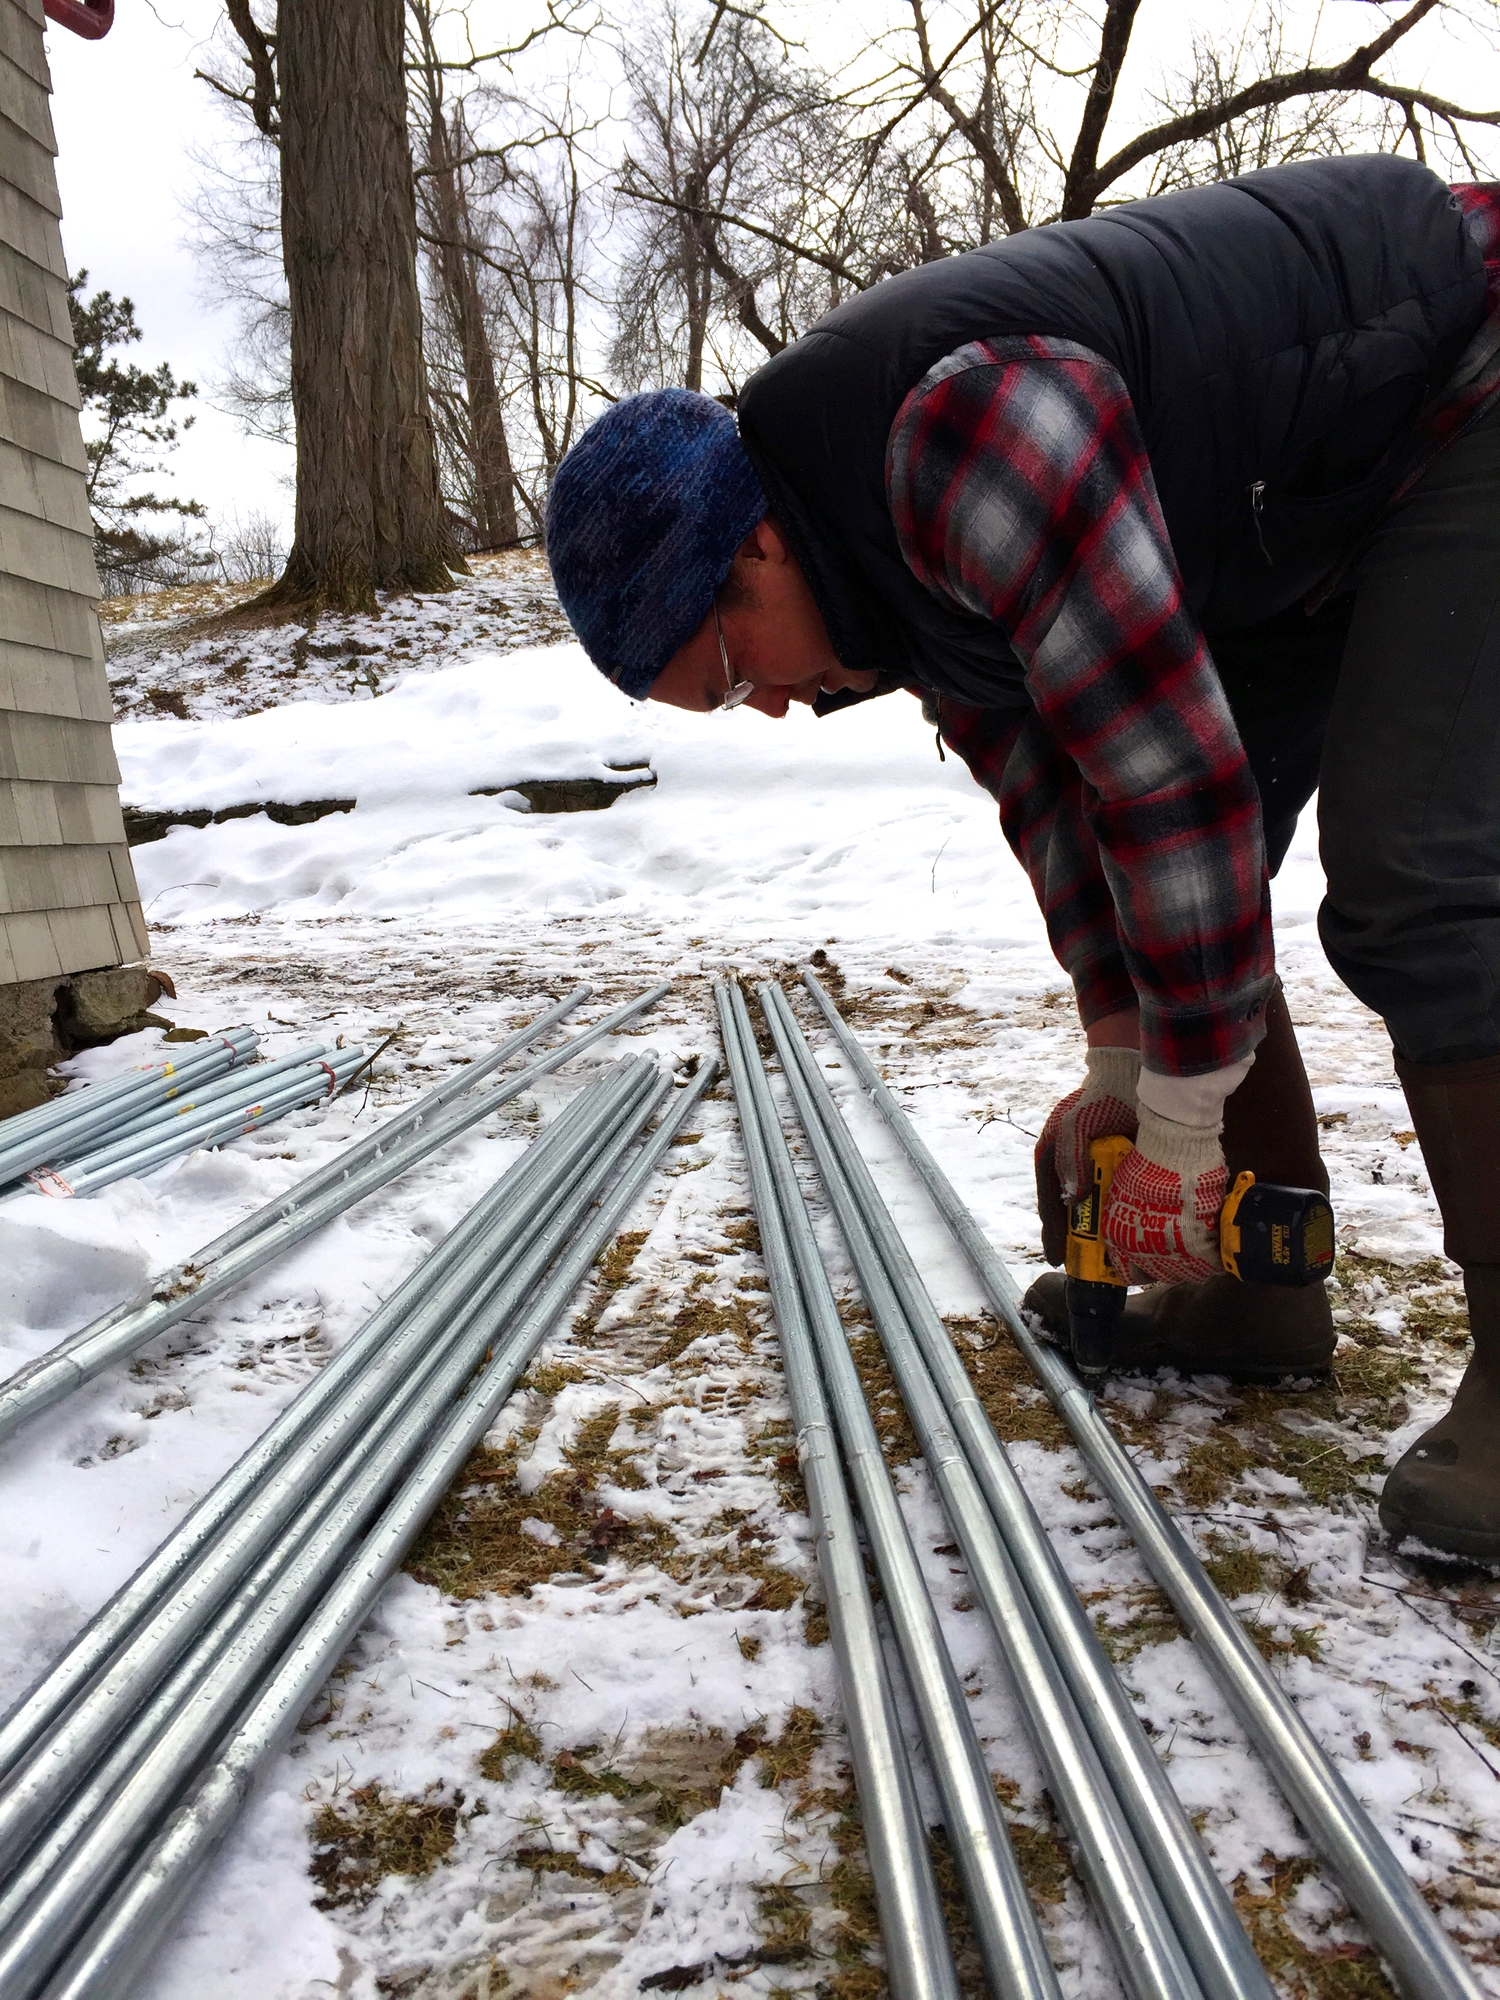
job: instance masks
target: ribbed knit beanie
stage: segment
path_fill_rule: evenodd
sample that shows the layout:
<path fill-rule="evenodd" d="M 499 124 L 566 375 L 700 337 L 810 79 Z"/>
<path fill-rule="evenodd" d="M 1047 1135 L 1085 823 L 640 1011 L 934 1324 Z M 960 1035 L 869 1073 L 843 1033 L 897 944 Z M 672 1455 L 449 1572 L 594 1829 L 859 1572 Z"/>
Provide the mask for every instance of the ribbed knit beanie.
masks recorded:
<path fill-rule="evenodd" d="M 660 671 L 705 618 L 742 542 L 766 513 L 766 500 L 729 411 L 708 395 L 667 388 L 622 398 L 586 430 L 558 467 L 546 509 L 546 551 L 562 608 L 593 663 L 628 696 L 642 700 Z"/>

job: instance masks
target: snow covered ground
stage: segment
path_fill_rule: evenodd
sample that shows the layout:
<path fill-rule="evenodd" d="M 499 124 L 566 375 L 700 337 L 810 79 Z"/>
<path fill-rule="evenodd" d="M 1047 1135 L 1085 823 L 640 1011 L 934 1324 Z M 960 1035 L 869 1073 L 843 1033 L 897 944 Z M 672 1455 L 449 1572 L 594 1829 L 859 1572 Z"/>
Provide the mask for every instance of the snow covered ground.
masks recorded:
<path fill-rule="evenodd" d="M 731 1104 L 715 1095 L 312 1712 L 265 1780 L 145 1988 L 158 2000 L 598 1995 L 875 1995 L 869 1900 L 770 1322 Z M 175 831 L 134 851 L 160 962 L 176 977 L 184 1025 L 251 1021 L 273 1055 L 302 1038 L 399 1034 L 370 1093 L 72 1206 L 30 1198 L 0 1211 L 0 1366 L 9 1369 L 273 1193 L 581 977 L 605 1006 L 668 976 L 670 998 L 612 1050 L 711 1048 L 714 975 L 784 976 L 821 951 L 850 1016 L 1023 1282 L 1037 1267 L 1031 1135 L 1081 1067 L 1081 1037 L 1025 885 L 981 795 L 900 695 L 824 723 L 629 708 L 566 646 L 413 669 L 379 699 L 129 722 L 117 732 L 129 803 L 168 809 L 346 795 L 357 808 L 299 827 L 255 817 Z M 1463 1363 L 1457 1293 L 1382 1031 L 1330 976 L 1312 928 L 1319 883 L 1309 827 L 1277 886 L 1278 948 L 1325 1128 L 1341 1228 L 1341 1353 L 1333 1386 L 1285 1396 L 1168 1379 L 1114 1384 L 1114 1418 L 1412 1874 L 1500 1996 L 1500 1602 L 1493 1580 L 1400 1560 L 1381 1541 L 1373 1509 L 1382 1471 L 1441 1407 Z M 8 1698 L 112 1589 L 578 1085 L 572 1069 L 36 1424 L 4 1454 L 0 1702 Z M 1006 1342 L 875 1121 L 835 1066 L 837 1089 L 1017 1464 L 1284 1994 L 1342 2000 L 1387 1992 L 1362 1937 Z M 1114 2000 L 1108 1957 L 1068 1869 L 998 1661 L 882 1370 L 832 1230 L 819 1219 L 890 1455 L 1068 1996 Z M 659 782 L 599 812 L 531 814 L 506 786 L 649 760 Z M 90 1075 L 136 1060 L 151 1034 L 80 1059 Z"/>
<path fill-rule="evenodd" d="M 385 600 L 379 618 L 323 618 L 315 630 L 292 624 L 193 635 L 184 628 L 241 604 L 263 586 L 208 584 L 108 600 L 100 607 L 117 716 L 158 713 L 179 716 L 246 714 L 307 694 L 327 703 L 370 700 L 409 667 L 451 663 L 478 650 L 503 650 L 561 639 L 567 632 L 543 557 L 532 550 L 471 558 L 473 579 L 458 592 Z"/>

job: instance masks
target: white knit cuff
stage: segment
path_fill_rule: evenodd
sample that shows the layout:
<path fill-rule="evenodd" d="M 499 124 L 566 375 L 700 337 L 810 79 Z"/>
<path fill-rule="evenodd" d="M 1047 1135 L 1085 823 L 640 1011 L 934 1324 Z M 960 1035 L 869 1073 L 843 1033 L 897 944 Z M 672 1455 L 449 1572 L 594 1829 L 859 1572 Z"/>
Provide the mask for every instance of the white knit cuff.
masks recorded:
<path fill-rule="evenodd" d="M 1087 1050 L 1085 1096 L 1094 1100 L 1110 1094 L 1130 1106 L 1135 1106 L 1137 1094 L 1137 1077 L 1140 1070 L 1141 1059 L 1139 1050 L 1126 1047 L 1092 1047 Z"/>
<path fill-rule="evenodd" d="M 1192 1077 L 1172 1077 L 1141 1068 L 1136 1086 L 1139 1105 L 1180 1126 L 1206 1128 L 1216 1133 L 1222 1128 L 1224 1104 L 1228 1097 L 1244 1081 L 1254 1061 L 1253 1053 L 1239 1062 L 1219 1070 Z"/>
<path fill-rule="evenodd" d="M 1164 1117 L 1141 1104 L 1136 1146 L 1141 1155 L 1153 1164 L 1180 1175 L 1185 1185 L 1223 1163 L 1217 1127 L 1200 1127 L 1181 1124 Z"/>

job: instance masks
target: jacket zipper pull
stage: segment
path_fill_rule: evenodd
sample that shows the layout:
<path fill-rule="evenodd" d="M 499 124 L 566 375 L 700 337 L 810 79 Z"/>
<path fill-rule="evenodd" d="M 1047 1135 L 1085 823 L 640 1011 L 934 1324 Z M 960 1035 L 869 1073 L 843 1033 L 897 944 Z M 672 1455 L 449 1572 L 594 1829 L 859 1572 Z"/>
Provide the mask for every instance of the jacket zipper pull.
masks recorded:
<path fill-rule="evenodd" d="M 1251 506 L 1257 541 L 1262 555 L 1268 566 L 1273 563 L 1263 535 L 1261 515 L 1266 482 L 1262 480 L 1255 480 L 1250 487 Z"/>

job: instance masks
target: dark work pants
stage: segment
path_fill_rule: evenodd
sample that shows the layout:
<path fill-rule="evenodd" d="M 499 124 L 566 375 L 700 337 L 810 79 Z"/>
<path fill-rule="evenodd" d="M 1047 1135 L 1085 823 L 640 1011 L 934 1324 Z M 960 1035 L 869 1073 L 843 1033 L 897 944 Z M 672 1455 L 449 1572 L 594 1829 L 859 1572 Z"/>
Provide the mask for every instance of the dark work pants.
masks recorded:
<path fill-rule="evenodd" d="M 1383 519 L 1360 563 L 1353 589 L 1310 619 L 1298 607 L 1249 633 L 1208 639 L 1261 792 L 1271 872 L 1284 858 L 1300 810 L 1318 787 L 1321 854 L 1329 887 L 1318 922 L 1328 959 L 1346 985 L 1385 1020 L 1399 1055 L 1418 1063 L 1458 1062 L 1500 1053 L 1500 409 L 1498 405 L 1438 458 L 1418 486 Z"/>

